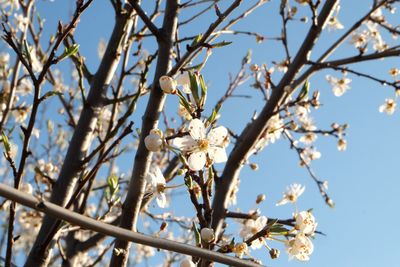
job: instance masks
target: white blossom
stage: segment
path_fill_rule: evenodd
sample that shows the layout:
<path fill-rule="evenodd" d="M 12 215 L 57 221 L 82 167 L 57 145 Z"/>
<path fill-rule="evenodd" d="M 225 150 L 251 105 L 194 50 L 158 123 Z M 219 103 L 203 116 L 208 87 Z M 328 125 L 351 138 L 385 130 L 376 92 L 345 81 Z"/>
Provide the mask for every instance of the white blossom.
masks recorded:
<path fill-rule="evenodd" d="M 244 243 L 239 243 L 235 244 L 234 248 L 232 250 L 238 258 L 242 258 L 244 256 L 242 255 L 247 255 L 248 253 L 248 246 L 247 244 L 243 242 Z"/>
<path fill-rule="evenodd" d="M 226 161 L 227 159 L 225 148 L 229 143 L 228 132 L 226 128 L 222 126 L 217 127 L 212 129 L 207 132 L 204 123 L 199 119 L 193 119 L 189 124 L 189 135 L 182 137 L 174 138 L 173 145 L 182 150 L 183 153 L 189 154 L 188 161 L 188 165 L 191 170 L 196 171 L 201 170 L 206 164 L 207 158 L 214 163 L 221 163 Z"/>
<path fill-rule="evenodd" d="M 301 261 L 307 261 L 311 258 L 308 257 L 312 254 L 314 247 L 312 242 L 306 235 L 305 237 L 304 233 L 299 233 L 293 238 L 286 242 L 286 250 L 291 258 L 295 258 Z"/>
<path fill-rule="evenodd" d="M 317 225 L 317 224 L 314 217 L 312 213 L 308 211 L 302 211 L 295 215 L 295 218 L 296 222 L 295 229 L 302 233 L 306 235 L 313 235 L 316 229 Z"/>
<path fill-rule="evenodd" d="M 345 93 L 350 87 L 349 84 L 351 81 L 351 79 L 343 77 L 344 78 L 336 78 L 330 75 L 327 75 L 326 78 L 327 81 L 331 84 L 332 88 L 332 90 L 335 96 L 339 97 Z"/>
<path fill-rule="evenodd" d="M 257 220 L 249 219 L 244 222 L 244 223 L 242 228 L 240 232 L 240 236 L 245 239 L 247 239 L 251 237 L 262 230 L 266 225 L 268 220 L 266 216 L 261 216 L 256 219 Z M 262 238 L 255 240 L 251 243 L 251 248 L 255 249 L 259 249 L 263 246 L 264 242 Z"/>
<path fill-rule="evenodd" d="M 156 196 L 156 201 L 159 207 L 164 209 L 167 205 L 166 197 L 164 193 L 164 191 L 166 187 L 166 182 L 164 177 L 159 167 L 154 165 L 152 165 L 149 170 L 146 177 L 147 183 L 150 187 L 150 191 Z"/>
<path fill-rule="evenodd" d="M 283 193 L 283 197 L 276 205 L 278 206 L 283 205 L 289 203 L 296 203 L 299 196 L 302 195 L 305 190 L 305 186 L 303 186 L 300 184 L 298 184 L 294 183 L 287 187 L 286 191 Z"/>
<path fill-rule="evenodd" d="M 190 79 L 189 72 L 185 71 L 184 72 L 178 75 L 176 79 L 177 84 L 181 86 L 183 92 L 189 94 L 191 93 L 190 86 L 191 84 Z"/>
<path fill-rule="evenodd" d="M 386 99 L 384 104 L 382 104 L 379 108 L 379 112 L 381 113 L 385 112 L 389 115 L 392 115 L 394 112 L 396 108 L 397 103 L 396 103 L 394 99 L 389 98 L 387 99 Z"/>

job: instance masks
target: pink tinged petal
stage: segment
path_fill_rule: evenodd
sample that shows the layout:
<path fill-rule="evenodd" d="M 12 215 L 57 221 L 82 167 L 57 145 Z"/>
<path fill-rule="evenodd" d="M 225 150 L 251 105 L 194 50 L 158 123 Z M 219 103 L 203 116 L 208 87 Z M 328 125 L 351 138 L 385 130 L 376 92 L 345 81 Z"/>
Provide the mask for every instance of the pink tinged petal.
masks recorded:
<path fill-rule="evenodd" d="M 227 160 L 227 155 L 225 149 L 226 148 L 216 147 L 212 147 L 208 149 L 208 154 L 211 160 L 215 163 L 219 163 L 226 162 Z"/>
<path fill-rule="evenodd" d="M 200 151 L 201 152 L 196 152 L 191 154 L 188 159 L 188 163 L 189 167 L 192 171 L 198 171 L 202 169 L 205 166 L 206 162 L 206 155 L 204 152 Z"/>
<path fill-rule="evenodd" d="M 172 143 L 172 147 L 173 146 L 183 151 L 184 152 L 192 151 L 197 147 L 197 143 L 192 137 L 192 136 L 187 135 L 187 136 L 175 138 Z"/>
<path fill-rule="evenodd" d="M 164 208 L 167 207 L 167 203 L 165 194 L 163 193 L 159 193 L 158 195 L 157 193 L 156 201 L 158 205 L 160 208 Z"/>
<path fill-rule="evenodd" d="M 194 119 L 190 122 L 189 127 L 189 132 L 192 138 L 195 140 L 205 139 L 205 130 L 204 123 L 199 119 Z"/>
<path fill-rule="evenodd" d="M 221 126 L 218 127 L 213 129 L 208 133 L 207 138 L 209 140 L 210 144 L 220 146 L 224 146 L 224 142 L 226 139 L 228 135 L 228 131 L 225 127 Z"/>

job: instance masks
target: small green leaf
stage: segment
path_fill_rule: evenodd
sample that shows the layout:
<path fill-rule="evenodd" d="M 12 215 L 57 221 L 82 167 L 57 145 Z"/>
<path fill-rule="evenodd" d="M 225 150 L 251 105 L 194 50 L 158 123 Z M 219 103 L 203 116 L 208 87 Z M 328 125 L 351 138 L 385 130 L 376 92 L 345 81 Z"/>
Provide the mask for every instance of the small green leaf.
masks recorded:
<path fill-rule="evenodd" d="M 308 80 L 304 83 L 304 84 L 298 96 L 296 101 L 301 101 L 305 99 L 308 95 L 310 84 Z"/>
<path fill-rule="evenodd" d="M 3 131 L 1 134 L 2 138 L 2 142 L 3 142 L 6 153 L 9 154 L 11 150 L 11 146 L 9 142 L 8 138 L 4 133 Z"/>
<path fill-rule="evenodd" d="M 207 121 L 210 125 L 214 123 L 218 114 L 219 110 L 220 110 L 221 106 L 219 103 L 213 110 L 211 115 L 210 116 L 207 120 Z"/>
<path fill-rule="evenodd" d="M 211 48 L 218 48 L 230 45 L 232 42 L 223 41 L 215 44 L 213 44 L 211 46 Z"/>
<path fill-rule="evenodd" d="M 281 225 L 279 224 L 275 224 L 277 225 L 273 225 L 269 230 L 270 232 L 277 233 L 285 233 L 289 232 L 289 230 Z"/>
<path fill-rule="evenodd" d="M 197 79 L 195 75 L 191 72 L 189 72 L 190 82 L 190 87 L 192 94 L 197 106 L 199 107 L 199 100 L 198 88 Z"/>
<path fill-rule="evenodd" d="M 77 53 L 79 49 L 79 45 L 77 44 L 73 44 L 72 46 L 68 47 L 66 47 L 63 53 L 58 59 L 59 60 L 61 60 L 65 58 L 69 57 Z"/>
<path fill-rule="evenodd" d="M 199 231 L 196 226 L 194 222 L 192 224 L 192 229 L 194 233 L 196 245 L 199 246 L 201 245 L 201 236 Z"/>
<path fill-rule="evenodd" d="M 199 78 L 200 85 L 201 91 L 200 108 L 204 108 L 203 107 L 205 104 L 207 96 L 207 86 L 206 86 L 202 75 L 200 75 Z"/>
<path fill-rule="evenodd" d="M 193 40 L 190 46 L 193 47 L 197 45 L 201 39 L 202 38 L 202 34 L 200 34 L 196 36 Z"/>

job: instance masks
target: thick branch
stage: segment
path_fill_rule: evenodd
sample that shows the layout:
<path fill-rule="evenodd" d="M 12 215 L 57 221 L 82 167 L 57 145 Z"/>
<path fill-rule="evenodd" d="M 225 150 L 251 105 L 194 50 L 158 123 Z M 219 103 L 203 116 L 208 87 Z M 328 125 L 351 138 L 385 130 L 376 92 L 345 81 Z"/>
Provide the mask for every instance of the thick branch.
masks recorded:
<path fill-rule="evenodd" d="M 131 30 L 132 25 L 131 12 L 127 12 L 117 16 L 115 26 L 110 40 L 104 56 L 98 70 L 93 79 L 87 102 L 82 112 L 68 149 L 67 154 L 58 179 L 53 189 L 50 201 L 59 205 L 64 206 L 66 202 L 70 197 L 76 185 L 78 173 L 83 169 L 82 161 L 86 154 L 92 140 L 92 135 L 103 106 L 107 88 L 114 74 L 120 59 L 121 50 L 127 39 L 127 35 Z M 45 216 L 37 238 L 24 266 L 30 266 L 35 267 L 42 266 L 46 266 L 50 255 L 49 250 L 41 246 L 46 238 L 48 229 L 52 228 L 56 220 L 48 216 Z"/>
<path fill-rule="evenodd" d="M 98 221 L 89 217 L 71 211 L 63 208 L 50 202 L 41 201 L 27 194 L 6 185 L 0 183 L 0 196 L 45 213 L 52 217 L 66 221 L 85 229 L 89 229 L 106 235 L 115 237 L 119 239 L 137 243 L 157 248 L 207 259 L 232 266 L 245 267 L 260 267 L 261 265 L 246 261 L 219 253 L 203 249 L 197 247 L 168 240 L 151 236 L 147 236 L 142 234 L 137 233 Z"/>
<path fill-rule="evenodd" d="M 279 106 L 281 100 L 285 93 L 284 87 L 290 84 L 296 75 L 305 64 L 308 56 L 328 19 L 331 12 L 335 7 L 338 1 L 336 0 L 330 0 L 325 3 L 318 18 L 317 23 L 312 25 L 303 43 L 288 70 L 280 82 L 274 90 L 269 100 L 256 120 L 253 121 L 242 133 L 227 162 L 222 175 L 216 185 L 216 193 L 213 202 L 213 211 L 212 225 L 217 237 L 221 232 L 229 199 L 229 195 L 241 170 L 243 161 L 248 157 L 252 148 L 260 137 L 268 121 L 275 113 Z"/>
<path fill-rule="evenodd" d="M 169 66 L 172 46 L 173 46 L 177 23 L 178 0 L 168 0 L 166 4 L 165 15 L 162 28 L 159 33 L 164 36 L 157 38 L 158 44 L 158 59 L 152 88 L 148 103 L 143 118 L 140 141 L 135 157 L 132 175 L 127 195 L 123 206 L 120 226 L 126 229 L 136 231 L 136 225 L 141 206 L 141 203 L 144 195 L 146 182 L 145 178 L 151 162 L 152 153 L 145 148 L 144 139 L 152 129 L 157 128 L 159 116 L 163 108 L 165 100 L 165 96 L 159 86 L 158 81 L 161 76 L 167 73 Z M 126 266 L 129 254 L 129 243 L 125 240 L 116 240 L 115 249 L 124 251 L 126 253 L 113 254 L 111 261 L 110 266 Z"/>

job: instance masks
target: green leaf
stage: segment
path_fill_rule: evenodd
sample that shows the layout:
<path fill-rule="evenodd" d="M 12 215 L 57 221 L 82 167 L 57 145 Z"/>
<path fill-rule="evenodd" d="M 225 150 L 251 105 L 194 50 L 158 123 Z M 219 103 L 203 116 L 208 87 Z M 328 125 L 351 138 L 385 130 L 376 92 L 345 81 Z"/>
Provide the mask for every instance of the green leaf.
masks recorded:
<path fill-rule="evenodd" d="M 63 53 L 58 59 L 59 60 L 61 60 L 65 58 L 69 57 L 77 53 L 79 49 L 79 45 L 77 44 L 73 44 L 72 46 L 68 47 L 66 47 Z"/>
<path fill-rule="evenodd" d="M 194 233 L 196 245 L 199 246 L 201 245 L 201 235 L 199 231 L 194 222 L 192 224 L 192 229 Z"/>
<path fill-rule="evenodd" d="M 277 224 L 275 225 L 273 225 L 269 230 L 270 232 L 277 233 L 286 233 L 290 231 L 286 228 L 282 226 L 284 225 Z"/>
<path fill-rule="evenodd" d="M 214 44 L 211 45 L 211 48 L 218 48 L 230 45 L 231 44 L 233 43 L 231 42 L 224 41 Z"/>
<path fill-rule="evenodd" d="M 207 120 L 207 121 L 210 125 L 214 123 L 221 107 L 221 106 L 219 103 L 213 110 L 211 115 L 210 116 Z"/>
<path fill-rule="evenodd" d="M 8 138 L 4 133 L 3 131 L 1 134 L 2 138 L 2 142 L 3 142 L 6 153 L 9 154 L 11 150 L 11 146 L 9 142 Z"/>
<path fill-rule="evenodd" d="M 205 83 L 202 75 L 200 75 L 199 78 L 201 92 L 200 107 L 201 108 L 203 108 L 205 104 L 207 96 L 207 87 Z"/>
<path fill-rule="evenodd" d="M 193 47 L 197 45 L 202 38 L 202 34 L 200 34 L 196 36 L 193 40 L 190 46 Z"/>
<path fill-rule="evenodd" d="M 196 103 L 197 107 L 199 107 L 199 101 L 198 86 L 196 76 L 191 72 L 189 72 L 190 82 L 190 88 L 194 99 Z"/>
<path fill-rule="evenodd" d="M 298 96 L 296 101 L 301 101 L 305 99 L 308 95 L 310 84 L 308 80 L 303 84 L 303 86 Z"/>

